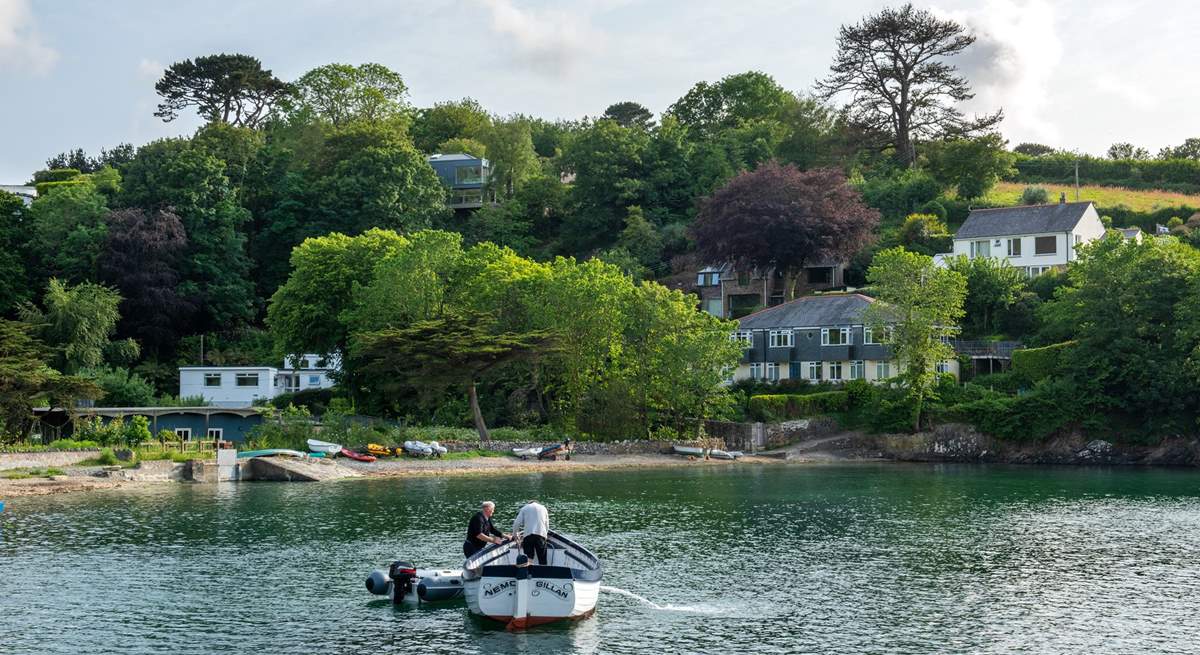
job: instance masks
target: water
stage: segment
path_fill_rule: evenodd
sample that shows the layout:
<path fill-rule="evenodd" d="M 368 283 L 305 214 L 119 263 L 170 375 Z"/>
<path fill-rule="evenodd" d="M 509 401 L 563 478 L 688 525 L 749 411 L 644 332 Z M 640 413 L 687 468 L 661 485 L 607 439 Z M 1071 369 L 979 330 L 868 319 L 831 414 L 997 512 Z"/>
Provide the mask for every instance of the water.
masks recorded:
<path fill-rule="evenodd" d="M 12 500 L 0 517 L 0 653 L 455 653 L 834 652 L 861 653 L 1070 653 L 1197 652 L 1200 608 L 1200 473 L 1189 471 L 886 465 L 732 467 L 408 480 L 370 480 L 325 484 L 163 485 L 148 489 Z M 591 546 L 606 563 L 605 586 L 595 618 L 513 634 L 469 615 L 463 605 L 398 609 L 366 593 L 366 573 L 401 555 L 423 566 L 456 566 L 465 523 L 479 500 L 496 499 L 501 525 L 530 496 L 548 504 L 552 525 Z"/>

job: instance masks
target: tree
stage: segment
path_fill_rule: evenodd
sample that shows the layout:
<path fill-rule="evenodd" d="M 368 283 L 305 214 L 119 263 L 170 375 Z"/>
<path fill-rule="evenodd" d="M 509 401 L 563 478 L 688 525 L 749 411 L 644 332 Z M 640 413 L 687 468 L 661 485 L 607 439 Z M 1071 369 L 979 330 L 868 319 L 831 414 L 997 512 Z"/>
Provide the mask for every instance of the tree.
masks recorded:
<path fill-rule="evenodd" d="M 310 116 L 337 126 L 356 121 L 376 122 L 393 120 L 406 114 L 408 107 L 406 100 L 407 88 L 400 75 L 386 66 L 374 62 L 355 66 L 344 64 L 328 64 L 309 71 L 295 82 L 289 109 L 294 116 Z"/>
<path fill-rule="evenodd" d="M 108 234 L 99 260 L 98 275 L 100 280 L 115 287 L 121 294 L 119 334 L 138 340 L 149 354 L 162 354 L 174 348 L 196 310 L 193 300 L 180 294 L 178 268 L 180 259 L 187 251 L 187 237 L 181 219 L 173 213 L 161 210 L 124 209 L 112 212 L 107 216 Z"/>
<path fill-rule="evenodd" d="M 1182 145 L 1174 147 L 1166 147 L 1160 150 L 1158 155 L 1158 159 L 1183 159 L 1200 160 L 1200 138 L 1187 138 Z"/>
<path fill-rule="evenodd" d="M 0 191 L 0 316 L 10 315 L 13 308 L 30 299 L 30 284 L 25 262 L 28 246 L 28 230 L 26 225 L 25 214 L 27 210 L 22 199 L 14 194 Z"/>
<path fill-rule="evenodd" d="M 336 233 L 308 239 L 292 250 L 290 259 L 292 270 L 287 280 L 272 296 L 268 309 L 266 322 L 280 351 L 290 354 L 308 353 L 343 354 L 348 350 L 349 332 L 342 320 L 343 314 L 353 306 L 353 292 L 356 286 L 365 286 L 372 281 L 376 264 L 406 244 L 408 240 L 393 231 L 372 229 L 354 237 Z"/>
<path fill-rule="evenodd" d="M 477 101 L 471 98 L 465 98 L 460 101 L 452 101 L 437 103 L 432 107 L 419 110 L 416 115 L 411 130 L 413 143 L 418 150 L 425 153 L 433 153 L 437 146 L 449 139 L 457 137 L 479 139 L 491 124 L 492 118 Z"/>
<path fill-rule="evenodd" d="M 1028 205 L 1047 204 L 1049 201 L 1049 194 L 1046 188 L 1038 186 L 1027 186 L 1022 192 L 1020 203 L 1022 205 Z"/>
<path fill-rule="evenodd" d="M 1111 145 L 1107 151 L 1107 158 L 1114 160 L 1146 160 L 1150 159 L 1149 151 L 1144 148 L 1139 147 L 1127 142 L 1119 142 Z"/>
<path fill-rule="evenodd" d="M 981 336 L 993 334 L 998 330 L 1002 314 L 1016 303 L 1026 286 L 1027 278 L 1023 270 L 1012 266 L 1005 260 L 988 257 L 967 258 L 964 254 L 950 259 L 948 265 L 950 269 L 961 274 L 967 281 L 967 294 L 963 304 L 968 323 L 965 330 L 971 334 Z"/>
<path fill-rule="evenodd" d="M 576 209 L 565 218 L 561 233 L 564 250 L 580 254 L 610 245 L 621 228 L 629 205 L 642 204 L 646 178 L 644 161 L 651 138 L 645 131 L 623 127 L 612 121 L 597 121 L 571 136 L 561 156 L 562 169 L 576 176 L 569 193 Z"/>
<path fill-rule="evenodd" d="M 954 351 L 943 339 L 954 335 L 958 320 L 964 315 L 963 304 L 967 289 L 965 279 L 959 272 L 935 266 L 931 258 L 896 247 L 882 251 L 875 256 L 866 275 L 877 301 L 867 308 L 864 320 L 876 334 L 883 334 L 893 357 L 900 365 L 900 380 L 907 389 L 912 408 L 913 430 L 920 430 L 924 402 L 930 398 L 937 381 L 936 364 L 954 358 Z"/>
<path fill-rule="evenodd" d="M 91 157 L 81 148 L 61 153 L 50 158 L 45 162 L 48 170 L 63 169 L 75 169 L 85 174 L 97 172 L 106 167 L 117 169 L 132 160 L 135 153 L 134 147 L 129 143 L 120 143 L 111 150 L 102 148 L 98 157 Z"/>
<path fill-rule="evenodd" d="M 625 226 L 618 239 L 617 246 L 626 250 L 642 265 L 648 267 L 658 264 L 662 253 L 663 246 L 662 239 L 655 227 L 646 219 L 641 207 L 637 206 L 630 206 L 625 221 Z"/>
<path fill-rule="evenodd" d="M 100 389 L 101 394 L 97 399 L 108 407 L 143 407 L 153 405 L 155 400 L 155 386 L 138 375 L 124 368 L 101 367 L 82 371 L 80 376 L 91 381 Z"/>
<path fill-rule="evenodd" d="M 879 220 L 879 212 L 864 205 L 858 192 L 848 185 L 842 173 L 830 168 L 802 172 L 791 166 L 769 163 L 752 172 L 742 173 L 701 203 L 700 211 L 691 229 L 701 259 L 712 263 L 727 262 L 743 269 L 778 270 L 787 278 L 787 298 L 794 298 L 797 280 L 806 265 L 821 262 L 844 261 L 873 240 L 873 230 Z"/>
<path fill-rule="evenodd" d="M 796 103 L 796 98 L 777 83 L 771 76 L 757 70 L 728 76 L 715 83 L 699 82 L 666 110 L 665 114 L 673 116 L 698 138 L 710 137 L 724 129 L 736 127 L 746 122 L 765 119 L 778 119 Z"/>
<path fill-rule="evenodd" d="M 524 181 L 536 173 L 538 169 L 538 158 L 533 146 L 530 127 L 527 122 L 519 119 L 495 121 L 491 127 L 486 130 L 482 136 L 491 164 L 491 171 L 488 183 L 499 198 L 510 198 Z"/>
<path fill-rule="evenodd" d="M 609 105 L 600 118 L 614 121 L 623 127 L 634 127 L 648 130 L 654 126 L 653 113 L 642 104 L 632 101 L 624 101 Z"/>
<path fill-rule="evenodd" d="M 354 341 L 351 352 L 361 371 L 380 380 L 380 391 L 386 394 L 389 386 L 414 386 L 423 391 L 438 390 L 448 387 L 461 387 L 466 391 L 477 431 L 482 441 L 490 441 L 490 436 L 479 405 L 477 382 L 483 374 L 514 362 L 532 359 L 549 351 L 553 346 L 553 336 L 547 331 L 497 332 L 488 316 L 447 314 L 436 318 L 417 321 L 404 328 L 395 328 L 361 334 Z"/>
<path fill-rule="evenodd" d="M 945 222 L 935 215 L 927 214 L 910 214 L 905 219 L 900 229 L 899 238 L 901 244 L 910 250 L 924 254 L 930 255 L 946 251 L 952 243 L 952 239 Z"/>
<path fill-rule="evenodd" d="M 447 154 L 465 153 L 480 158 L 484 158 L 487 153 L 487 146 L 483 143 L 475 139 L 462 137 L 454 137 L 440 144 L 436 149 L 438 153 Z"/>
<path fill-rule="evenodd" d="M 277 78 L 269 70 L 263 69 L 259 59 L 247 55 L 223 53 L 177 62 L 168 67 L 154 89 L 163 99 L 154 115 L 168 122 L 173 121 L 184 108 L 195 107 L 202 118 L 210 122 L 222 121 L 236 126 L 257 127 L 269 118 L 276 104 L 290 93 L 290 86 Z"/>
<path fill-rule="evenodd" d="M 929 145 L 929 169 L 935 179 L 947 187 L 954 186 L 960 199 L 971 200 L 983 197 L 1003 176 L 1015 173 L 1013 166 L 1015 156 L 1005 149 L 1002 137 L 995 133 L 972 139 L 960 139 Z"/>
<path fill-rule="evenodd" d="M 33 406 L 44 403 L 53 406 L 71 406 L 76 399 L 93 398 L 99 394 L 99 389 L 89 381 L 76 376 L 66 376 L 46 364 L 51 356 L 44 344 L 33 335 L 34 327 L 21 322 L 0 319 L 0 441 L 10 442 L 27 438 L 33 422 Z"/>
<path fill-rule="evenodd" d="M 236 202 L 236 194 L 225 174 L 227 164 L 196 145 L 184 140 L 159 140 L 141 147 L 134 160 L 126 166 L 121 199 L 124 206 L 150 211 L 169 210 L 180 218 L 188 239 L 187 250 L 179 261 L 180 284 L 178 290 L 181 295 L 194 300 L 198 309 L 198 331 L 215 328 L 233 329 L 250 320 L 254 313 L 255 299 L 243 228 L 250 214 Z"/>
<path fill-rule="evenodd" d="M 51 360 L 56 369 L 67 374 L 73 374 L 84 368 L 98 367 L 109 359 L 131 361 L 137 357 L 139 350 L 136 342 L 129 340 L 115 342 L 111 340 L 119 318 L 120 295 L 115 291 L 94 283 L 84 283 L 71 287 L 52 277 L 49 282 L 41 308 L 28 303 L 20 307 L 20 316 L 44 342 L 55 349 L 55 355 Z"/>
<path fill-rule="evenodd" d="M 1033 157 L 1038 157 L 1053 154 L 1057 152 L 1055 148 L 1042 144 L 1028 142 L 1024 142 L 1013 148 L 1013 152 Z"/>
<path fill-rule="evenodd" d="M 61 277 L 73 283 L 93 279 L 98 258 L 107 234 L 107 228 L 104 218 L 108 214 L 107 199 L 89 183 L 62 187 L 49 194 L 38 198 L 27 211 L 28 225 L 32 233 L 31 246 L 40 255 L 41 277 Z"/>
<path fill-rule="evenodd" d="M 836 54 L 829 76 L 818 83 L 817 90 L 827 100 L 846 93 L 850 121 L 865 130 L 880 136 L 879 146 L 894 148 L 899 161 L 907 167 L 916 164 L 916 144 L 918 140 L 965 137 L 991 129 L 1002 120 L 1002 111 L 969 119 L 951 104 L 971 99 L 973 95 L 967 82 L 947 60 L 965 51 L 976 39 L 954 20 L 941 19 L 931 12 L 906 4 L 898 9 L 885 8 L 877 14 L 869 15 L 856 25 L 843 25 L 839 31 Z"/>

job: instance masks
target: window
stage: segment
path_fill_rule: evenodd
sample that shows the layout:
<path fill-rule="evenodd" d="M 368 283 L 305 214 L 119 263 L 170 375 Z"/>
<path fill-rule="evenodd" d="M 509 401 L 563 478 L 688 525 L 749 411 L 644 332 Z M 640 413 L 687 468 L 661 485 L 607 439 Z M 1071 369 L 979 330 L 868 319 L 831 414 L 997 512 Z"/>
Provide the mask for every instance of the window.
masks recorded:
<path fill-rule="evenodd" d="M 951 373 L 951 366 L 949 362 L 944 361 L 936 363 L 935 369 L 937 373 Z"/>
<path fill-rule="evenodd" d="M 751 277 L 749 271 L 737 271 L 737 281 L 738 285 L 743 286 L 750 285 Z"/>
<path fill-rule="evenodd" d="M 763 379 L 764 368 L 762 363 L 752 363 L 750 366 L 750 378 L 753 380 L 758 380 Z"/>
<path fill-rule="evenodd" d="M 786 330 L 769 330 L 769 347 L 773 348 L 784 347 L 790 348 L 794 346 L 794 332 L 790 329 Z"/>
<path fill-rule="evenodd" d="M 779 380 L 779 369 L 777 363 L 765 363 L 765 374 L 767 381 L 776 382 Z"/>
<path fill-rule="evenodd" d="M 874 339 L 873 327 L 869 326 L 864 326 L 863 332 L 864 334 L 864 345 L 876 345 L 877 343 Z"/>
<path fill-rule="evenodd" d="M 881 380 L 891 378 L 889 362 L 881 362 L 876 362 L 876 378 Z"/>
<path fill-rule="evenodd" d="M 811 381 L 819 381 L 821 378 L 821 362 L 809 362 L 808 367 L 808 374 L 807 379 Z"/>
<path fill-rule="evenodd" d="M 701 287 L 706 286 L 707 275 L 701 272 L 697 277 L 696 286 Z"/>
<path fill-rule="evenodd" d="M 481 189 L 465 189 L 461 190 L 456 190 L 451 193 L 450 202 L 451 206 L 472 205 L 481 205 L 483 202 L 483 193 Z"/>
<path fill-rule="evenodd" d="M 299 368 L 304 369 L 305 369 L 309 368 L 309 360 L 306 358 L 301 358 L 299 361 Z"/>
<path fill-rule="evenodd" d="M 731 340 L 736 341 L 740 341 L 745 348 L 750 348 L 752 344 L 753 335 L 752 331 L 746 330 L 738 330 L 730 335 Z"/>
<path fill-rule="evenodd" d="M 842 362 L 830 362 L 829 367 L 829 380 L 834 381 L 840 381 L 843 379 Z"/>
<path fill-rule="evenodd" d="M 722 317 L 723 315 L 722 308 L 723 310 L 722 300 L 719 298 L 715 298 L 711 299 L 706 299 L 703 304 L 703 308 L 705 312 L 717 317 Z"/>
<path fill-rule="evenodd" d="M 823 328 L 821 331 L 822 346 L 847 345 L 850 343 L 850 327 L 843 327 L 841 328 Z"/>
<path fill-rule="evenodd" d="M 1044 273 L 1050 272 L 1053 268 L 1052 266 L 1032 266 L 1028 267 L 1028 277 L 1035 277 Z"/>
<path fill-rule="evenodd" d="M 1052 255 L 1056 254 L 1057 250 L 1056 246 L 1057 240 L 1055 236 L 1040 236 L 1035 238 L 1035 255 Z"/>
<path fill-rule="evenodd" d="M 259 384 L 259 375 L 256 373 L 240 373 L 236 375 L 236 386 L 241 387 L 257 387 Z"/>
<path fill-rule="evenodd" d="M 990 257 L 990 251 L 991 243 L 987 240 L 982 240 L 978 241 L 972 241 L 970 244 L 970 258 L 983 257 Z"/>
<path fill-rule="evenodd" d="M 849 369 L 849 379 L 854 380 L 862 379 L 865 377 L 864 368 L 864 361 L 851 361 Z"/>
<path fill-rule="evenodd" d="M 206 438 L 210 440 L 223 440 L 223 428 L 208 428 L 206 432 Z"/>
<path fill-rule="evenodd" d="M 468 184 L 478 184 L 483 182 L 482 176 L 483 174 L 481 166 L 460 166 L 455 169 L 455 182 L 457 185 Z"/>
<path fill-rule="evenodd" d="M 803 377 L 802 363 L 798 362 L 789 362 L 789 379 L 802 379 Z"/>
<path fill-rule="evenodd" d="M 1021 238 L 1007 239 L 1007 255 L 1010 257 L 1020 257 L 1022 253 L 1021 248 L 1022 242 Z"/>
<path fill-rule="evenodd" d="M 701 287 L 708 286 L 720 286 L 720 272 L 700 272 L 697 277 L 697 286 Z"/>
<path fill-rule="evenodd" d="M 327 367 L 327 363 L 325 358 L 321 358 L 317 360 L 316 364 L 316 368 L 323 369 Z"/>
<path fill-rule="evenodd" d="M 829 285 L 833 283 L 833 267 L 811 267 L 806 269 L 806 273 L 807 283 L 811 285 Z"/>
<path fill-rule="evenodd" d="M 204 376 L 204 387 L 221 387 L 221 373 L 206 373 Z"/>
<path fill-rule="evenodd" d="M 190 441 L 191 437 L 191 428 L 175 428 L 174 431 L 175 435 L 182 441 Z"/>
<path fill-rule="evenodd" d="M 308 386 L 320 386 L 321 376 L 317 375 L 308 375 Z"/>
<path fill-rule="evenodd" d="M 1075 235 L 1074 236 L 1074 245 L 1079 246 L 1082 242 L 1082 236 L 1077 234 Z"/>

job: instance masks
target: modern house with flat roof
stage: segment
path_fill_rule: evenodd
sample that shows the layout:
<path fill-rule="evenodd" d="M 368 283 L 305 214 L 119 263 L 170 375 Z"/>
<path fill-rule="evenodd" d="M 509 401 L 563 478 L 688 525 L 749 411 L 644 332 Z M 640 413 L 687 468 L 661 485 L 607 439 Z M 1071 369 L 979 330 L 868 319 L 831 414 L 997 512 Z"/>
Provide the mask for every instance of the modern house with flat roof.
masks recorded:
<path fill-rule="evenodd" d="M 33 186 L 15 185 L 0 185 L 0 192 L 7 192 L 18 196 L 23 202 L 25 206 L 30 206 L 37 197 L 37 188 Z"/>
<path fill-rule="evenodd" d="M 314 354 L 307 354 L 285 360 L 283 367 L 257 366 L 179 366 L 179 397 L 201 397 L 212 405 L 220 407 L 249 407 L 258 402 L 269 400 L 279 395 L 313 389 L 323 389 L 335 386 L 331 374 L 338 370 L 339 362 L 334 358 L 327 358 Z"/>
<path fill-rule="evenodd" d="M 758 311 L 740 319 L 738 329 L 731 337 L 746 345 L 743 357 L 733 376 L 734 380 L 751 379 L 772 382 L 788 379 L 802 379 L 813 383 L 824 381 L 837 383 L 860 379 L 876 382 L 894 377 L 898 372 L 890 350 L 864 321 L 864 311 L 876 300 L 862 294 L 849 293 L 807 296 Z M 959 376 L 958 361 L 951 360 L 937 364 L 937 371 Z"/>
<path fill-rule="evenodd" d="M 1051 270 L 1064 268 L 1069 262 L 1077 258 L 1075 247 L 1104 237 L 1105 229 L 1092 202 L 1067 202 L 1063 200 L 1056 204 L 1036 205 L 973 210 L 955 235 L 952 256 L 987 257 L 1006 260 L 1032 277 Z"/>
<path fill-rule="evenodd" d="M 427 160 L 442 182 L 449 189 L 447 205 L 453 209 L 473 209 L 482 207 L 485 200 L 486 189 L 490 174 L 490 162 L 486 159 L 463 153 L 430 155 Z"/>

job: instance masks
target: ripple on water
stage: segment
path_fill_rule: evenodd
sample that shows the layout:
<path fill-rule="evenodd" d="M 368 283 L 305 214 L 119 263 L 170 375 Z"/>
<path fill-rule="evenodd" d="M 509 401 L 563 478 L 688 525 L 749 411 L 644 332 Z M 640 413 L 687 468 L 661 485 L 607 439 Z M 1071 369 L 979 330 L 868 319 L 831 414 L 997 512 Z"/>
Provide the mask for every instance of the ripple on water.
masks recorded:
<path fill-rule="evenodd" d="M 0 515 L 0 653 L 330 652 L 583 653 L 703 652 L 1030 653 L 1063 652 L 1115 653 L 1188 651 L 1199 627 L 1200 505 L 1196 473 L 1184 471 L 1090 471 L 934 466 L 831 466 L 646 471 L 450 479 L 368 480 L 326 485 L 185 485 L 19 500 Z M 595 619 L 513 635 L 469 616 L 463 606 L 395 608 L 366 594 L 362 582 L 367 572 L 399 556 L 430 566 L 456 566 L 465 522 L 482 499 L 495 499 L 502 526 L 530 496 L 548 504 L 554 526 L 583 540 L 605 560 L 605 590 Z"/>

